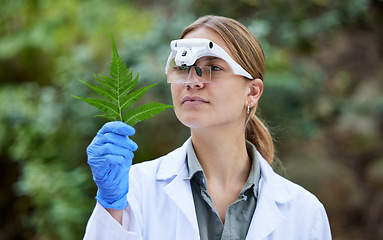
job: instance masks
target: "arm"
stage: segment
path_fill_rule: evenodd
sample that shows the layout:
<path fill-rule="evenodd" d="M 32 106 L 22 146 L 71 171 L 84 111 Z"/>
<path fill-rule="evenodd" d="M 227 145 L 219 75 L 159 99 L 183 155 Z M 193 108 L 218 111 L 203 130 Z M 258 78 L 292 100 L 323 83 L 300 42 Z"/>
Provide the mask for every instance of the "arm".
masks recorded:
<path fill-rule="evenodd" d="M 123 210 L 119 210 L 110 208 L 106 208 L 106 210 L 118 223 L 122 225 L 122 220 Z"/>
<path fill-rule="evenodd" d="M 134 219 L 133 212 L 128 206 L 127 195 L 129 191 L 129 173 L 132 165 L 133 153 L 138 147 L 129 137 L 135 132 L 133 128 L 122 122 L 109 122 L 101 128 L 87 149 L 88 163 L 92 171 L 93 177 L 98 189 L 96 198 L 98 202 L 88 223 L 84 239 L 109 239 L 114 235 L 113 239 L 140 239 L 140 234 L 131 232 L 123 227 L 123 218 Z"/>
<path fill-rule="evenodd" d="M 320 210 L 319 208 L 320 213 L 318 214 L 317 219 L 313 227 L 310 235 L 310 239 L 315 240 L 330 240 L 332 239 L 330 227 L 328 218 L 324 207 L 321 203 L 320 205 Z"/>
<path fill-rule="evenodd" d="M 103 239 L 107 240 L 111 239 L 116 240 L 142 240 L 142 235 L 141 237 L 140 231 L 134 223 L 125 227 L 121 226 L 101 204 L 97 202 L 96 206 L 87 224 L 85 234 L 83 239 L 86 240 L 103 240 Z M 136 218 L 131 210 L 118 210 L 123 212 L 124 218 Z M 129 207 L 126 208 L 129 209 Z"/>

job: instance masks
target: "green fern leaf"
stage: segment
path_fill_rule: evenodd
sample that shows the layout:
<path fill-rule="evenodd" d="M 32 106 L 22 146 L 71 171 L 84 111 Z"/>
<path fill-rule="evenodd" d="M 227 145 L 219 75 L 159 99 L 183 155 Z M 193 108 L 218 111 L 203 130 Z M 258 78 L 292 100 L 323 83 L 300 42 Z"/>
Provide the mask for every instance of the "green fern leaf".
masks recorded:
<path fill-rule="evenodd" d="M 116 88 L 117 86 L 114 79 L 112 79 L 108 77 L 104 76 L 100 74 L 99 73 L 99 77 L 98 78 L 95 74 L 94 76 L 97 81 L 104 87 L 111 90 L 112 91 L 113 91 L 117 94 Z"/>
<path fill-rule="evenodd" d="M 98 108 L 99 109 L 115 117 L 115 118 L 119 116 L 119 110 L 117 106 L 112 103 L 102 99 L 94 98 L 85 98 L 73 96 L 76 98 L 84 101 L 88 103 L 88 104 Z"/>
<path fill-rule="evenodd" d="M 105 98 L 114 103 L 114 102 L 116 98 L 116 93 L 109 90 L 109 89 L 97 86 L 92 85 L 84 81 L 81 80 L 79 81 L 85 84 L 89 87 L 94 91 L 105 97 Z"/>
<path fill-rule="evenodd" d="M 133 126 L 134 125 L 139 122 L 146 120 L 163 111 L 169 108 L 172 108 L 173 106 L 155 102 L 151 102 L 151 103 L 146 104 L 133 109 L 130 109 L 124 117 L 123 121 L 129 125 Z"/>
<path fill-rule="evenodd" d="M 111 121 L 119 120 L 133 126 L 137 123 L 150 118 L 166 109 L 174 107 L 173 106 L 154 102 L 133 108 L 133 104 L 137 102 L 147 91 L 149 89 L 157 84 L 154 84 L 134 90 L 138 83 L 139 73 L 133 80 L 133 71 L 129 69 L 119 56 L 113 37 L 112 35 L 112 48 L 113 52 L 112 56 L 112 60 L 109 71 L 111 77 L 107 77 L 100 74 L 98 76 L 94 75 L 94 77 L 101 86 L 97 86 L 81 81 L 104 99 L 98 98 L 87 98 L 72 96 L 81 100 L 103 111 L 105 114 L 99 114 L 94 117 L 103 117 Z"/>
<path fill-rule="evenodd" d="M 123 97 L 124 96 L 130 92 L 136 87 L 138 83 L 138 79 L 139 75 L 138 72 L 134 80 L 132 82 L 132 74 L 133 76 L 132 72 L 129 77 L 121 84 L 120 89 L 120 93 Z"/>
<path fill-rule="evenodd" d="M 122 111 L 126 111 L 127 110 L 144 95 L 146 91 L 156 85 L 157 84 L 153 84 L 139 89 L 127 95 L 121 100 L 121 107 Z"/>
<path fill-rule="evenodd" d="M 102 117 L 107 119 L 111 121 L 115 121 L 116 119 L 115 114 L 114 114 L 109 111 L 108 111 L 104 114 L 100 114 L 93 116 L 96 117 Z"/>

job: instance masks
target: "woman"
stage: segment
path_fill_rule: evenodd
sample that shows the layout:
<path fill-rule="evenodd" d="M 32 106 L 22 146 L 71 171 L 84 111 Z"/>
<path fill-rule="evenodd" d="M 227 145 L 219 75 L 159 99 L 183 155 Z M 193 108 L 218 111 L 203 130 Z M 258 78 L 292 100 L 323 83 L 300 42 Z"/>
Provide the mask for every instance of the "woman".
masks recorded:
<path fill-rule="evenodd" d="M 134 151 L 138 146 L 128 138 L 134 133 L 134 129 L 121 122 L 108 123 L 102 127 L 87 149 L 88 161 L 98 188 L 97 198 L 98 202 L 87 226 L 85 239 L 282 239 L 332 239 L 325 209 L 316 197 L 301 187 L 277 175 L 270 166 L 274 157 L 274 152 L 272 140 L 266 128 L 255 115 L 256 108 L 263 91 L 263 78 L 265 70 L 265 61 L 263 51 L 258 40 L 243 25 L 232 19 L 215 16 L 206 16 L 199 19 L 186 28 L 178 40 L 172 42 L 171 46 L 172 50 L 166 67 L 177 117 L 183 124 L 191 129 L 191 138 L 186 141 L 182 147 L 158 159 L 131 166 Z"/>

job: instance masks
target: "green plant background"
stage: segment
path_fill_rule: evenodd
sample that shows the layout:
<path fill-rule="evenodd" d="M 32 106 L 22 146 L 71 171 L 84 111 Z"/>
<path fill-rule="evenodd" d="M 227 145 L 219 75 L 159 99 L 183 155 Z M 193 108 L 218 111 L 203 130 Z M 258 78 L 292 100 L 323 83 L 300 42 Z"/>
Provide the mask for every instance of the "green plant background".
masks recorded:
<path fill-rule="evenodd" d="M 170 90 L 164 72 L 164 67 L 169 51 L 169 40 L 176 39 L 184 27 L 201 15 L 210 14 L 222 15 L 235 18 L 245 24 L 260 40 L 266 53 L 267 63 L 264 94 L 261 100 L 259 113 L 272 129 L 280 158 L 284 166 L 284 175 L 314 193 L 326 206 L 335 239 L 383 239 L 383 132 L 383 1 L 379 0 L 241 0 L 237 1 L 173 0 L 113 0 L 109 1 L 93 0 L 17 0 L 11 1 L 1 0 L 0 7 L 0 239 L 81 239 L 88 219 L 94 206 L 96 189 L 86 159 L 85 149 L 105 120 L 91 117 L 98 111 L 70 96 L 92 96 L 91 91 L 77 80 L 94 83 L 93 73 L 107 74 L 111 58 L 110 34 L 114 35 L 120 55 L 135 74 L 139 72 L 142 85 L 158 83 L 141 102 L 156 101 L 171 104 Z M 178 122 L 172 110 L 167 110 L 154 118 L 136 125 L 137 134 L 133 138 L 140 146 L 135 155 L 135 162 L 153 159 L 170 151 L 181 144 L 189 135 L 189 131 Z"/>

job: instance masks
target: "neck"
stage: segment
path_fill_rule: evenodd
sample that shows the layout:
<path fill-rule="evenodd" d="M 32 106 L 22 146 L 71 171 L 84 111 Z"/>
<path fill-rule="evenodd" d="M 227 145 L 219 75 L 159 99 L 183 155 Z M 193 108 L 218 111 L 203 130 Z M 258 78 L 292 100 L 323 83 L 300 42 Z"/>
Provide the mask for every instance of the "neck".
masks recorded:
<path fill-rule="evenodd" d="M 227 126 L 219 129 L 192 129 L 192 142 L 198 159 L 206 175 L 207 181 L 212 181 L 223 185 L 227 185 L 234 182 L 241 182 L 245 183 L 250 171 L 251 162 L 248 156 L 246 148 L 246 142 L 243 128 L 239 129 L 234 127 L 231 128 Z"/>

